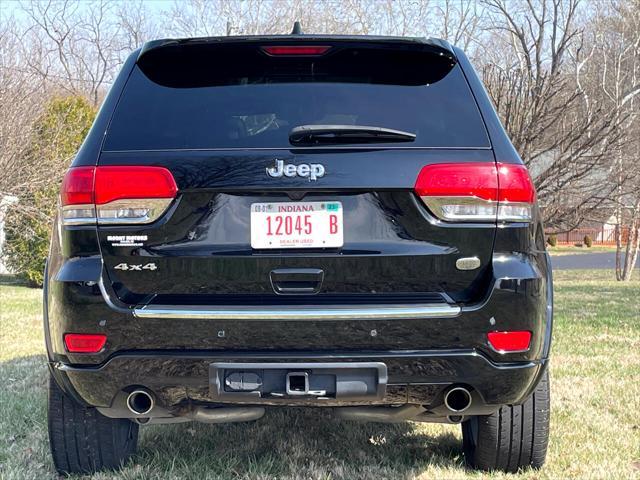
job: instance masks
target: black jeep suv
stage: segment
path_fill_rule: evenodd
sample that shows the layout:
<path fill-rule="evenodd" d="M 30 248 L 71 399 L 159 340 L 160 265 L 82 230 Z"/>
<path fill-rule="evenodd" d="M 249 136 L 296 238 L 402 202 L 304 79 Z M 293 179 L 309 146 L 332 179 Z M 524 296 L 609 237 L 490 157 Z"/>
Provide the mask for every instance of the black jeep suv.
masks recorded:
<path fill-rule="evenodd" d="M 49 433 L 55 467 L 63 474 L 119 467 L 135 450 L 140 425 L 194 421 L 214 423 L 258 420 L 267 407 L 302 406 L 330 407 L 344 420 L 461 423 L 466 462 L 473 468 L 508 471 L 543 465 L 547 446 L 549 417 L 548 361 L 552 321 L 552 276 L 533 185 L 465 54 L 440 39 L 293 35 L 287 36 L 201 38 L 150 41 L 127 59 L 63 182 L 46 275 L 44 317 L 49 366 Z"/>

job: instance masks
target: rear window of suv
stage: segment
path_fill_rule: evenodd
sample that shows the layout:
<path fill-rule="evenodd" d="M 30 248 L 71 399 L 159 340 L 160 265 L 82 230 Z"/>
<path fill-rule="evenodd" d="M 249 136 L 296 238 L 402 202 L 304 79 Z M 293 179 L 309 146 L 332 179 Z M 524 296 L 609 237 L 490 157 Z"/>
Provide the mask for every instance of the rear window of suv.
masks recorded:
<path fill-rule="evenodd" d="M 258 49 L 244 46 L 235 50 L 217 48 L 162 48 L 142 58 L 129 77 L 111 122 L 104 145 L 105 151 L 260 148 L 292 148 L 288 135 L 293 128 L 302 125 L 359 125 L 390 128 L 416 134 L 415 141 L 408 143 L 375 144 L 376 148 L 386 145 L 395 148 L 486 148 L 490 146 L 482 119 L 461 68 L 450 61 L 446 66 L 434 53 L 379 51 L 346 49 L 324 59 L 305 58 L 295 59 L 270 58 Z"/>

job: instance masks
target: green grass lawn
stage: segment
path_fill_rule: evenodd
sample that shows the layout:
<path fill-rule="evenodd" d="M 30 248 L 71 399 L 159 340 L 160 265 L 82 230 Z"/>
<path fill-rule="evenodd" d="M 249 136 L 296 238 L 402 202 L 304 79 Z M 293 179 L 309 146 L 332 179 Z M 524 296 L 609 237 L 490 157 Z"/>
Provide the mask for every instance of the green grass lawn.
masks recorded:
<path fill-rule="evenodd" d="M 597 245 L 590 247 L 583 246 L 579 247 L 572 245 L 564 245 L 553 247 L 547 245 L 547 250 L 550 255 L 554 256 L 575 254 L 588 253 L 615 253 L 617 249 L 613 246 L 601 246 Z M 624 255 L 624 248 L 623 250 L 623 257 Z"/>
<path fill-rule="evenodd" d="M 224 425 L 186 424 L 142 428 L 138 454 L 121 472 L 96 474 L 93 479 L 219 479 L 240 478 L 263 479 L 442 479 L 483 478 L 484 474 L 469 472 L 463 466 L 459 426 L 416 424 L 388 425 L 338 422 L 325 410 L 296 409 L 287 411 L 269 411 L 261 421 L 245 424 Z M 491 478 L 542 479 L 546 478 L 613 479 L 640 478 L 640 306 L 640 282 L 637 274 L 632 282 L 624 284 L 615 282 L 611 271 L 560 271 L 555 275 L 556 309 L 552 366 L 552 420 L 550 446 L 546 466 L 540 471 L 525 471 L 518 475 L 492 474 Z M 48 449 L 46 418 L 46 372 L 41 325 L 41 290 L 0 284 L 0 479 L 56 479 Z"/>

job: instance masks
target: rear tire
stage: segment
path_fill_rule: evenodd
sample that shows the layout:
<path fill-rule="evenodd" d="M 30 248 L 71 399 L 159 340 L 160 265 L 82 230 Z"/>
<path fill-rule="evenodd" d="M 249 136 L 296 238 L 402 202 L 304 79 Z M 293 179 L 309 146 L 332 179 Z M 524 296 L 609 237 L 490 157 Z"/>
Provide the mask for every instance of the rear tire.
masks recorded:
<path fill-rule="evenodd" d="M 55 467 L 59 474 L 83 473 L 88 474 L 103 470 L 120 468 L 136 450 L 139 426 L 128 419 L 114 419 L 103 416 L 94 408 L 80 405 L 62 391 L 50 374 L 48 402 L 48 426 L 50 446 Z"/>
<path fill-rule="evenodd" d="M 469 467 L 486 471 L 497 470 L 507 472 L 516 472 L 522 468 L 531 467 L 538 470 L 544 463 L 548 444 L 549 430 L 550 396 L 548 371 L 545 373 L 533 394 L 521 405 L 505 406 L 493 414 L 486 416 L 474 416 L 462 424 L 463 442 L 466 463 Z"/>

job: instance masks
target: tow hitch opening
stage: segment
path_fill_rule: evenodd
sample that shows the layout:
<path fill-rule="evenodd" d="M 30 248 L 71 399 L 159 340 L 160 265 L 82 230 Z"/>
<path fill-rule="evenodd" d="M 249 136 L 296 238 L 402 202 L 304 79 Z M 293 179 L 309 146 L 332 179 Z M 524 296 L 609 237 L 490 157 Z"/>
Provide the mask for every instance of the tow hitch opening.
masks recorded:
<path fill-rule="evenodd" d="M 308 373 L 304 372 L 291 372 L 287 374 L 286 381 L 286 391 L 288 395 L 298 395 L 305 394 L 309 393 L 309 378 Z"/>

